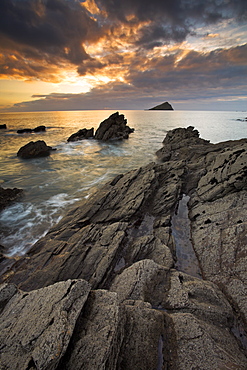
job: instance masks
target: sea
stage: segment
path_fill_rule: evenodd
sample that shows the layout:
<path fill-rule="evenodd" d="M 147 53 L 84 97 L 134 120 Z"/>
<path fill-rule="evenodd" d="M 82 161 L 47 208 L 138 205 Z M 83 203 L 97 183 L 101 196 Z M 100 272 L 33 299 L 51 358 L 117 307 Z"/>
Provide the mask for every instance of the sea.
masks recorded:
<path fill-rule="evenodd" d="M 246 112 L 198 111 L 161 111 L 127 110 L 119 111 L 127 120 L 128 126 L 135 129 L 128 140 L 105 142 L 100 142 L 92 139 L 74 142 L 67 142 L 68 137 L 82 128 L 97 128 L 101 122 L 116 111 L 107 110 L 96 110 L 92 111 L 71 111 L 16 113 L 0 113 L 0 124 L 7 124 L 7 129 L 0 130 L 0 185 L 4 188 L 20 188 L 24 190 L 24 195 L 21 200 L 4 209 L 0 214 L 0 244 L 5 247 L 7 256 L 17 258 L 27 252 L 35 242 L 43 236 L 79 201 L 87 198 L 105 183 L 117 175 L 145 165 L 157 160 L 155 152 L 160 149 L 167 132 L 175 128 L 193 126 L 199 131 L 200 137 L 209 140 L 213 143 L 247 137 L 247 131 Z M 46 144 L 56 149 L 49 157 L 24 160 L 17 157 L 18 150 L 29 141 L 45 140 Z M 34 128 L 41 125 L 46 126 L 46 132 L 26 134 L 18 134 L 16 130 L 26 128 Z"/>

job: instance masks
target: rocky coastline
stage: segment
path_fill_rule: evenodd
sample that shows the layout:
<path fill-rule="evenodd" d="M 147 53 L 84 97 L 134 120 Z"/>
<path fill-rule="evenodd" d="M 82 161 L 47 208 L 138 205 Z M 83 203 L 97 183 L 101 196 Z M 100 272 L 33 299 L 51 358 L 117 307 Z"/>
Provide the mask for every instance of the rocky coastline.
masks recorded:
<path fill-rule="evenodd" d="M 1 361 L 3 369 L 105 369 L 109 370 L 192 369 L 247 369 L 247 261 L 246 231 L 247 227 L 247 139 L 212 144 L 199 137 L 199 132 L 192 127 L 175 129 L 167 133 L 162 148 L 157 153 L 157 162 L 118 176 L 104 186 L 86 201 L 80 202 L 25 255 L 17 260 L 4 258 L 0 262 L 1 271 L 0 302 L 1 321 L 0 325 Z M 198 269 L 191 268 L 195 260 Z M 186 259 L 191 263 L 183 264 Z"/>

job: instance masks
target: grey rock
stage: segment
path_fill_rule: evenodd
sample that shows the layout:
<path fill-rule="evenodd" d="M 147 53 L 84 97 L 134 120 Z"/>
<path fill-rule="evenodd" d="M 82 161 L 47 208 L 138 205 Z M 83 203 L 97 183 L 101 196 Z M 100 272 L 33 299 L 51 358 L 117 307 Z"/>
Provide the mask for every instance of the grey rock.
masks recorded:
<path fill-rule="evenodd" d="M 146 302 L 150 304 L 149 308 L 155 312 L 149 318 L 149 322 L 155 324 L 158 313 L 163 316 L 157 329 L 149 329 L 150 335 L 144 334 L 145 338 L 157 334 L 161 338 L 162 352 L 162 365 L 172 369 L 190 369 L 194 367 L 202 369 L 214 369 L 232 367 L 243 369 L 247 366 L 247 359 L 237 339 L 233 334 L 235 322 L 234 313 L 229 303 L 224 295 L 215 284 L 202 280 L 174 270 L 168 270 L 150 260 L 145 260 L 134 264 L 122 272 L 115 280 L 110 289 L 117 292 L 120 302 L 128 305 L 128 300 Z M 138 317 L 137 335 L 141 338 L 142 323 Z M 140 353 L 134 358 L 146 360 L 145 353 Z M 157 339 L 152 338 L 152 344 L 157 346 Z M 131 368 L 141 368 L 139 363 Z M 130 343 L 125 354 L 128 357 Z M 128 333 L 127 338 L 132 338 L 133 334 Z M 130 314 L 133 321 L 134 312 Z M 158 368 L 149 364 L 150 368 Z M 131 322 L 130 318 L 126 322 Z"/>
<path fill-rule="evenodd" d="M 121 346 L 121 350 L 118 357 L 118 361 L 116 369 L 122 370 L 143 369 L 141 370 L 159 369 L 163 369 L 163 341 L 165 329 L 164 328 L 164 320 L 163 313 L 153 309 L 149 303 L 138 300 L 130 300 L 125 302 L 125 309 L 126 315 L 123 340 Z"/>
<path fill-rule="evenodd" d="M 10 189 L 12 188 L 7 188 L 5 189 L 0 186 L 0 211 L 2 210 L 14 202 L 19 200 L 23 195 L 23 190 L 21 189 L 16 188 Z"/>
<path fill-rule="evenodd" d="M 46 126 L 42 125 L 40 126 L 38 126 L 32 130 L 32 131 L 36 133 L 41 132 L 45 132 L 46 130 Z"/>
<path fill-rule="evenodd" d="M 68 142 L 72 142 L 85 139 L 93 138 L 94 134 L 94 128 L 89 129 L 83 128 L 85 129 L 81 129 L 77 132 L 71 135 L 67 140 Z"/>
<path fill-rule="evenodd" d="M 173 108 L 171 104 L 167 102 L 165 102 L 163 103 L 158 105 L 154 107 L 149 109 L 150 110 L 173 110 Z"/>
<path fill-rule="evenodd" d="M 106 141 L 111 140 L 115 140 L 128 139 L 130 133 L 134 132 L 134 129 L 127 126 L 127 119 L 125 119 L 123 114 L 119 114 L 119 112 L 116 112 L 103 121 L 101 122 L 94 135 L 94 128 L 88 129 L 84 128 L 73 134 L 69 137 L 67 141 L 70 142 L 86 139 L 92 138 L 98 140 Z"/>
<path fill-rule="evenodd" d="M 116 112 L 100 123 L 99 127 L 98 128 L 95 133 L 95 139 L 98 140 L 104 140 L 102 141 L 113 140 L 126 139 L 130 136 L 128 135 L 134 131 L 134 130 L 127 126 L 127 121 L 122 113 L 120 116 L 119 112 Z"/>
<path fill-rule="evenodd" d="M 33 368 L 42 369 L 55 369 L 66 350 L 75 326 L 78 317 L 86 300 L 91 287 L 87 282 L 82 280 L 74 281 L 70 280 L 27 293 L 19 291 L 11 286 L 3 286 L 0 292 L 0 302 L 7 302 L 1 314 L 0 332 L 1 352 L 1 368 L 8 370 Z"/>
<path fill-rule="evenodd" d="M 41 140 L 34 142 L 32 141 L 20 148 L 17 154 L 18 157 L 25 159 L 49 156 L 51 151 L 54 150 L 52 147 L 46 145 L 46 143 L 42 140 Z"/>
<path fill-rule="evenodd" d="M 103 290 L 91 291 L 84 309 L 78 321 L 71 344 L 67 354 L 61 363 L 58 369 L 62 370 L 69 369 L 77 370 L 81 369 L 88 370 L 95 369 L 93 370 L 105 369 L 112 370 L 116 368 L 119 353 L 124 335 L 125 314 L 124 307 L 118 304 L 117 294 Z"/>
<path fill-rule="evenodd" d="M 23 129 L 18 129 L 17 132 L 19 134 L 32 133 L 32 129 L 30 128 L 25 128 Z"/>
<path fill-rule="evenodd" d="M 246 163 L 247 139 L 214 144 L 200 138 L 198 131 L 191 127 L 177 129 L 167 134 L 162 149 L 158 153 L 159 163 L 151 163 L 147 166 L 118 176 L 106 184 L 86 201 L 79 202 L 69 213 L 40 240 L 35 244 L 28 254 L 11 265 L 8 271 L 1 276 L 2 281 L 17 284 L 19 288 L 30 291 L 71 279 L 83 279 L 89 282 L 93 290 L 79 315 L 75 329 L 59 363 L 54 364 L 60 369 L 84 368 L 109 369 L 208 369 L 247 368 L 246 303 L 247 284 L 246 277 L 246 224 L 247 220 Z M 178 204 L 184 193 L 189 197 L 187 220 L 176 227 L 187 228 L 184 238 L 190 239 L 201 270 L 202 280 L 190 275 L 188 270 L 176 271 L 173 266 L 180 266 L 172 222 L 174 214 L 178 212 Z M 18 293 L 11 298 L 12 288 L 6 288 L 1 305 L 4 313 Z"/>

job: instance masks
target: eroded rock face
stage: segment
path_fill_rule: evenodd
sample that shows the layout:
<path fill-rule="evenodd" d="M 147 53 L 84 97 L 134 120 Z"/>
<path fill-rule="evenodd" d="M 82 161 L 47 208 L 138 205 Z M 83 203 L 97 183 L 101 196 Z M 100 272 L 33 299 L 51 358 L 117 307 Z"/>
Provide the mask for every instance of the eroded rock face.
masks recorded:
<path fill-rule="evenodd" d="M 247 283 L 246 278 L 246 260 L 247 184 L 246 179 L 247 139 L 214 144 L 199 138 L 197 131 L 190 127 L 171 131 L 164 140 L 164 146 L 158 154 L 160 161 L 117 177 L 86 201 L 80 202 L 43 238 L 38 241 L 27 255 L 20 259 L 1 277 L 2 281 L 12 283 L 31 294 L 59 282 L 82 279 L 89 283 L 92 289 L 83 307 L 79 310 L 77 323 L 60 360 L 49 368 L 60 369 L 155 369 L 247 369 L 246 304 Z M 191 276 L 188 271 L 176 271 L 176 247 L 172 232 L 171 220 L 184 193 L 190 198 L 188 203 L 191 241 L 198 261 L 202 279 Z M 1 306 L 4 313 L 9 304 L 20 294 L 13 285 L 9 285 Z"/>
<path fill-rule="evenodd" d="M 91 286 L 85 281 L 80 280 L 74 281 L 68 280 L 54 285 L 27 293 L 18 290 L 11 285 L 5 285 L 1 286 L 0 295 L 0 301 L 2 308 L 0 328 L 1 350 L 1 366 L 5 369 L 55 369 L 66 350 L 75 326 L 76 321 L 87 298 Z"/>
<path fill-rule="evenodd" d="M 49 156 L 51 151 L 54 150 L 52 147 L 46 145 L 46 143 L 42 140 L 41 140 L 34 142 L 32 141 L 20 148 L 17 154 L 17 156 L 24 159 L 28 159 L 32 158 Z"/>

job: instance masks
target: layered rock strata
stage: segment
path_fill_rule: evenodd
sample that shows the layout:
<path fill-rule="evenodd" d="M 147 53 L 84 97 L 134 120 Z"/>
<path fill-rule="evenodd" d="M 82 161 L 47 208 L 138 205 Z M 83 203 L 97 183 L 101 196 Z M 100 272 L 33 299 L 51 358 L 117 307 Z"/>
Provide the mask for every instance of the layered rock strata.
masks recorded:
<path fill-rule="evenodd" d="M 4 294 L 0 294 L 4 335 L 4 365 L 17 347 L 15 358 L 25 352 L 25 369 L 41 368 L 58 369 L 147 369 L 247 369 L 246 315 L 247 307 L 246 255 L 247 195 L 247 139 L 214 144 L 200 138 L 197 131 L 190 127 L 186 129 L 176 129 L 166 135 L 163 148 L 156 153 L 160 161 L 117 177 L 103 187 L 85 202 L 78 203 L 46 236 L 38 241 L 27 255 L 14 263 L 2 276 Z M 53 350 L 64 332 L 63 325 L 53 326 L 57 312 L 61 312 L 61 298 L 57 298 L 58 306 L 51 305 L 49 319 L 44 319 L 45 308 L 48 303 L 44 298 L 47 291 L 55 292 L 57 286 L 67 291 L 65 298 L 73 288 L 68 288 L 72 283 L 76 287 L 78 283 L 87 288 L 70 324 L 69 336 L 55 356 Z M 181 228 L 190 227 L 186 234 L 190 239 L 198 262 L 200 278 L 192 275 L 190 268 L 178 263 L 172 219 L 184 194 L 189 198 L 187 214 L 191 225 L 181 222 Z M 30 341 L 24 340 L 20 331 L 9 328 L 10 321 L 21 326 L 27 311 L 26 304 L 33 302 L 32 310 L 37 320 L 37 327 L 46 334 L 48 322 L 55 329 L 54 343 L 46 354 L 42 352 L 38 331 L 26 325 L 24 330 Z M 12 315 L 13 306 L 18 312 L 18 318 Z M 38 362 L 45 357 L 49 362 Z"/>

